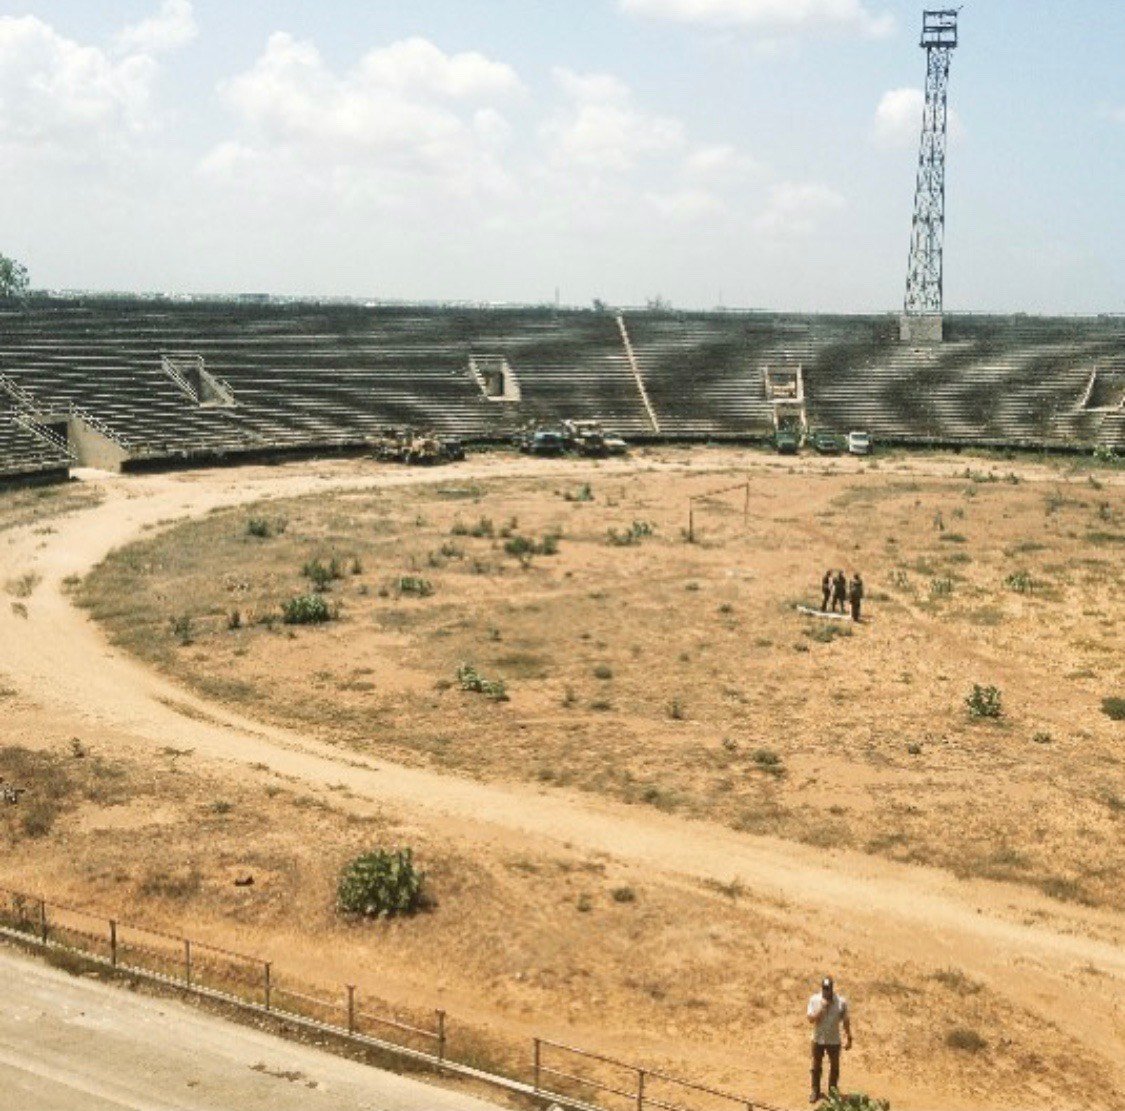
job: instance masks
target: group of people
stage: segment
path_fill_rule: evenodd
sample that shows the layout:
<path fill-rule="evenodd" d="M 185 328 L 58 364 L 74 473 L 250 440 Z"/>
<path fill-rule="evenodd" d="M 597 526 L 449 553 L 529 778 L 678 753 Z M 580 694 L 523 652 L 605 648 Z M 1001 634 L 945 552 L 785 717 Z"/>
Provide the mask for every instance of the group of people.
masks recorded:
<path fill-rule="evenodd" d="M 860 574 L 856 571 L 849 582 L 844 570 L 827 570 L 822 580 L 822 612 L 832 612 L 847 613 L 849 606 L 853 621 L 860 622 L 862 602 L 864 595 L 864 585 Z"/>

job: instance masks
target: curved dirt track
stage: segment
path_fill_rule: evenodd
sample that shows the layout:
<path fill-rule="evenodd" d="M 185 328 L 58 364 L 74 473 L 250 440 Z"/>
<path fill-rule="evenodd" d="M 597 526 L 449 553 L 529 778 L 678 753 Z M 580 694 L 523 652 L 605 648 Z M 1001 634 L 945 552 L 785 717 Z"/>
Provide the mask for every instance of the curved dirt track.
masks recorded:
<path fill-rule="evenodd" d="M 1120 1089 L 1125 1091 L 1125 1006 L 1125 922 L 1117 913 L 1064 906 L 1028 890 L 984 882 L 962 882 L 936 870 L 896 864 L 854 853 L 817 850 L 558 791 L 519 785 L 495 785 L 358 757 L 304 736 L 240 717 L 194 696 L 110 647 L 98 629 L 65 597 L 64 578 L 85 573 L 107 552 L 159 524 L 268 496 L 289 496 L 326 490 L 525 474 L 529 463 L 486 456 L 457 468 L 423 475 L 356 464 L 299 465 L 146 477 L 86 476 L 105 488 L 103 504 L 51 521 L 54 534 L 44 535 L 30 526 L 0 533 L 0 580 L 34 572 L 43 578 L 28 600 L 26 619 L 5 606 L 0 612 L 0 676 L 40 707 L 44 728 L 57 735 L 82 729 L 119 749 L 192 748 L 198 757 L 237 766 L 239 776 L 253 776 L 256 763 L 316 787 L 346 784 L 357 810 L 387 802 L 455 824 L 469 836 L 546 844 L 564 842 L 678 880 L 740 880 L 749 892 L 772 900 L 778 915 L 798 915 L 806 922 L 845 922 L 854 945 L 933 967 L 955 963 L 1083 1043 L 1115 1070 Z M 1096 995 L 1079 983 L 1074 971 L 1093 966 L 1104 975 Z M 557 470 L 579 475 L 589 464 L 531 464 L 538 476 Z M 643 463 L 603 464 L 598 473 L 624 472 Z"/>

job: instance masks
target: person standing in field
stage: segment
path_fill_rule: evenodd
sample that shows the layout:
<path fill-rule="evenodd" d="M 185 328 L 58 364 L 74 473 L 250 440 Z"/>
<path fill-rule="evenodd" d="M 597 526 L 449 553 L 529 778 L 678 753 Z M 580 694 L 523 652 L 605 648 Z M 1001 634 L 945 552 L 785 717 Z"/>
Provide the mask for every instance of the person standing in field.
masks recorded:
<path fill-rule="evenodd" d="M 851 609 L 851 615 L 854 622 L 859 622 L 861 618 L 861 607 L 864 594 L 864 584 L 859 573 L 855 572 L 849 586 L 848 597 Z"/>
<path fill-rule="evenodd" d="M 827 613 L 833 589 L 833 573 L 830 568 L 824 574 L 822 581 L 822 600 L 821 611 Z"/>
<path fill-rule="evenodd" d="M 833 978 L 827 977 L 822 981 L 821 990 L 810 998 L 807 1010 L 807 1020 L 813 1027 L 811 1051 L 811 1093 L 809 1099 L 810 1104 L 815 1104 L 825 1097 L 821 1087 L 823 1060 L 827 1054 L 829 1061 L 828 1091 L 838 1090 L 840 1074 L 841 1028 L 846 1038 L 842 1048 L 850 1050 L 852 1042 L 848 1002 L 836 993 Z"/>
<path fill-rule="evenodd" d="M 845 609 L 847 597 L 847 580 L 845 572 L 841 569 L 836 574 L 833 580 L 833 587 L 831 603 L 832 612 L 836 612 L 845 613 Z"/>

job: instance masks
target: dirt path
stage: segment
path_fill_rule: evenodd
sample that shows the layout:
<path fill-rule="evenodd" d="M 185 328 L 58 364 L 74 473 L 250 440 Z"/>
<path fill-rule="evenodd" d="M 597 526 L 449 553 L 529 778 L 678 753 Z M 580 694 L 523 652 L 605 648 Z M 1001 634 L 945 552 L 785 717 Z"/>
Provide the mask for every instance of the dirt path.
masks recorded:
<path fill-rule="evenodd" d="M 360 758 L 304 736 L 243 718 L 201 700 L 111 648 L 97 628 L 68 602 L 63 578 L 84 573 L 113 548 L 162 523 L 267 496 L 289 496 L 331 489 L 546 473 L 628 473 L 630 463 L 545 465 L 488 456 L 459 468 L 425 475 L 339 464 L 125 478 L 90 475 L 107 489 L 103 504 L 52 522 L 53 535 L 29 527 L 11 530 L 0 550 L 0 580 L 32 572 L 43 578 L 27 601 L 26 619 L 5 606 L 0 613 L 0 677 L 41 707 L 44 730 L 63 736 L 79 731 L 106 739 L 119 749 L 193 748 L 197 757 L 236 765 L 242 778 L 258 763 L 314 786 L 347 785 L 357 810 L 388 802 L 506 844 L 563 842 L 681 880 L 740 881 L 753 895 L 772 899 L 779 915 L 846 925 L 853 945 L 936 968 L 954 963 L 1075 1037 L 1109 1063 L 1125 1091 L 1125 1009 L 1120 1002 L 1125 984 L 1125 918 L 1112 912 L 1064 906 L 1028 890 L 980 881 L 960 882 L 945 873 L 841 851 L 826 852 L 553 790 L 492 784 Z M 1104 975 L 1096 996 L 1078 983 L 1074 970 L 1093 966 Z M 939 464 L 925 473 L 958 474 L 956 467 Z"/>

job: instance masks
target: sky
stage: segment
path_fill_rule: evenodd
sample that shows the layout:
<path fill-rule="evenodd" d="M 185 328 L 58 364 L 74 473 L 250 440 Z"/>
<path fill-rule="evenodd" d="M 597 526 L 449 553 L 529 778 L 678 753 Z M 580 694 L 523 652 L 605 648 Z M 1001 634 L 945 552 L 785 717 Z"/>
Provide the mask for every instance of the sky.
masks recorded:
<path fill-rule="evenodd" d="M 898 310 L 905 281 L 925 64 L 918 42 L 923 5 L 895 0 L 214 0 L 0 0 L 0 251 L 27 264 L 35 288 L 221 293 L 253 292 L 411 300 L 640 305 L 658 296 L 678 307 L 862 312 Z M 1125 4 L 1120 0 L 966 0 L 952 73 L 945 282 L 947 310 L 1071 313 L 1125 312 Z"/>

